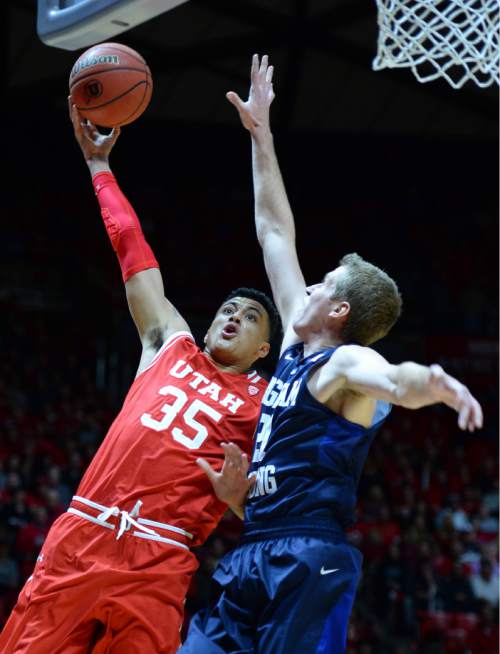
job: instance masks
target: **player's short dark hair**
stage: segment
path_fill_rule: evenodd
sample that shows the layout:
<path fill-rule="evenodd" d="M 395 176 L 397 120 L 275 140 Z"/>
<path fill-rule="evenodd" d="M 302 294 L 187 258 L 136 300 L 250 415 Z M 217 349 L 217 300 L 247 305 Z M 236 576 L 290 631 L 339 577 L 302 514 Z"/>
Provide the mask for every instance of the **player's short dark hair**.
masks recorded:
<path fill-rule="evenodd" d="M 269 322 L 269 341 L 272 349 L 279 345 L 282 337 L 282 328 L 280 316 L 273 301 L 264 293 L 256 289 L 244 287 L 239 287 L 229 293 L 224 302 L 227 302 L 236 297 L 243 297 L 257 301 L 262 305 L 268 314 Z"/>
<path fill-rule="evenodd" d="M 346 273 L 336 282 L 335 293 L 335 299 L 344 299 L 350 303 L 350 312 L 344 325 L 341 336 L 345 343 L 354 342 L 366 346 L 384 337 L 394 325 L 401 313 L 402 299 L 397 286 L 393 279 L 385 271 L 366 261 L 356 253 L 351 253 L 341 258 L 340 265 L 346 268 Z"/>

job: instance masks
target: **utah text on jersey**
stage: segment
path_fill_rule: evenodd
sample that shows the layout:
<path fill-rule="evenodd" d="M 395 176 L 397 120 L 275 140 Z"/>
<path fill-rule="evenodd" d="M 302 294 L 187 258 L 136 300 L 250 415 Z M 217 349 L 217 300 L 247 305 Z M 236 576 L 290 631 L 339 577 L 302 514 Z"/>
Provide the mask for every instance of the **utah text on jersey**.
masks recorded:
<path fill-rule="evenodd" d="M 169 370 L 169 375 L 178 379 L 189 379 L 188 386 L 194 389 L 202 396 L 209 397 L 223 407 L 227 408 L 232 414 L 236 414 L 239 408 L 245 404 L 244 400 L 232 393 L 226 391 L 218 384 L 212 381 L 202 374 L 196 371 L 183 359 L 179 359 Z M 174 439 L 191 449 L 197 449 L 206 437 L 206 429 L 199 424 L 195 417 L 195 413 L 204 413 L 217 422 L 222 418 L 221 413 L 201 400 L 199 399 L 194 401 L 184 415 L 185 423 L 197 432 L 197 438 L 187 438 L 177 426 L 171 431 Z M 179 409 L 189 398 L 182 389 L 170 384 L 162 387 L 157 391 L 160 395 L 174 397 L 174 404 L 164 404 L 160 409 L 165 415 L 159 420 L 154 419 L 150 413 L 144 413 L 141 417 L 141 424 L 157 431 L 162 431 L 168 428 Z"/>

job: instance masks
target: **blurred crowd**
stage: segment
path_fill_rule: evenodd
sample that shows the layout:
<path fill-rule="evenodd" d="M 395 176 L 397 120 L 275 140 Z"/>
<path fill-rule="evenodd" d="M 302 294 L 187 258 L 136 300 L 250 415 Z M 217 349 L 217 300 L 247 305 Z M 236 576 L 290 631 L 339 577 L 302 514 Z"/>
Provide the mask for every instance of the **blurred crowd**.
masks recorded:
<path fill-rule="evenodd" d="M 498 290 L 498 196 L 498 155 L 496 143 L 477 139 L 428 139 L 399 133 L 376 135 L 369 126 L 366 133 L 318 133 L 313 130 L 276 130 L 275 137 L 296 221 L 301 260 L 309 284 L 322 278 L 329 262 L 355 250 L 396 277 L 405 301 L 401 320 L 380 351 L 395 362 L 408 358 L 427 363 L 436 362 L 471 386 L 487 413 L 484 429 L 472 435 L 459 432 L 452 411 L 433 407 L 415 413 L 395 410 L 373 444 L 360 484 L 357 520 L 348 536 L 364 555 L 363 573 L 349 629 L 349 654 L 498 654 Z M 0 263 L 0 621 L 4 621 L 33 565 L 51 523 L 67 506 L 81 476 L 118 411 L 139 359 L 140 346 L 127 310 L 119 270 L 104 231 L 85 167 L 75 148 L 65 113 L 51 110 L 33 122 L 32 107 L 27 105 L 22 130 L 5 130 L 12 174 L 3 197 L 2 255 Z M 250 167 L 246 137 L 212 127 L 147 123 L 127 134 L 126 145 L 118 145 L 113 161 L 121 185 L 135 207 L 164 274 L 169 298 L 179 307 L 200 343 L 215 307 L 232 288 L 241 284 L 266 289 L 266 278 L 254 233 Z M 215 591 L 208 582 L 218 559 L 237 542 L 242 523 L 228 512 L 209 541 L 196 552 L 201 563 L 186 604 L 186 621 Z M 51 137 L 50 160 L 64 162 L 55 169 L 47 164 L 47 148 L 31 148 L 40 141 L 40 123 Z M 162 161 L 148 160 L 147 143 L 154 143 Z M 225 147 L 240 137 L 241 149 Z M 23 119 L 16 107 L 16 125 Z"/>
<path fill-rule="evenodd" d="M 491 432 L 471 434 L 459 432 L 453 412 L 435 407 L 412 413 L 396 409 L 372 446 L 360 483 L 357 522 L 349 532 L 349 538 L 364 554 L 364 569 L 349 630 L 349 654 L 492 654 L 498 652 L 498 449 Z M 105 388 L 96 383 L 96 358 L 92 339 L 78 339 L 78 329 L 59 335 L 52 324 L 12 305 L 2 305 L 8 319 L 1 328 L 0 397 L 0 617 L 3 623 L 32 568 L 50 525 L 67 506 L 81 476 L 100 443 L 117 410 Z M 196 552 L 201 566 L 193 581 L 186 606 L 186 620 L 217 591 L 210 586 L 210 576 L 219 558 L 236 544 L 242 523 L 228 512 L 211 538 Z"/>

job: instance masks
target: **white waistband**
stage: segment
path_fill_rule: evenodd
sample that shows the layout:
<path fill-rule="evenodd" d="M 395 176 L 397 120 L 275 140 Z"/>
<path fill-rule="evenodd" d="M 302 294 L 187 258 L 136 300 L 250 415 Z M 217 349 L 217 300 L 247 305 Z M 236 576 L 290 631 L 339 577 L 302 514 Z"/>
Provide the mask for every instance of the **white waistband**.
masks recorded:
<path fill-rule="evenodd" d="M 168 524 L 137 517 L 143 502 L 138 499 L 133 509 L 129 512 L 122 510 L 117 506 L 107 507 L 80 496 L 75 495 L 72 499 L 76 502 L 83 504 L 100 511 L 99 515 L 95 517 L 72 507 L 68 508 L 68 512 L 111 530 L 115 530 L 115 525 L 107 520 L 112 516 L 120 516 L 120 523 L 116 538 L 118 539 L 122 536 L 124 532 L 130 530 L 133 524 L 137 529 L 130 534 L 138 537 L 172 544 L 189 550 L 188 546 L 178 541 L 161 536 L 148 527 L 155 527 L 180 534 L 192 540 L 194 535 L 178 527 Z"/>

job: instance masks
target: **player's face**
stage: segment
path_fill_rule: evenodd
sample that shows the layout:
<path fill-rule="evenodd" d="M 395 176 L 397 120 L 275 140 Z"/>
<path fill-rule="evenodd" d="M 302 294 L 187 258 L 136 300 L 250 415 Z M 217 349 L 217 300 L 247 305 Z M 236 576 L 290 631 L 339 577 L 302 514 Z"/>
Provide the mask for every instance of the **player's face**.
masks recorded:
<path fill-rule="evenodd" d="M 223 304 L 219 309 L 205 337 L 206 350 L 215 361 L 224 365 L 236 365 L 244 370 L 248 368 L 259 358 L 265 357 L 269 351 L 269 318 L 265 309 L 258 301 L 243 297 L 234 297 Z"/>
<path fill-rule="evenodd" d="M 341 266 L 327 273 L 321 282 L 307 287 L 304 302 L 303 310 L 298 316 L 293 326 L 295 331 L 299 336 L 304 337 L 309 334 L 318 333 L 325 329 L 331 329 L 332 323 L 338 315 L 338 312 L 348 310 L 348 304 L 335 300 L 337 282 L 346 272 L 345 267 Z"/>

